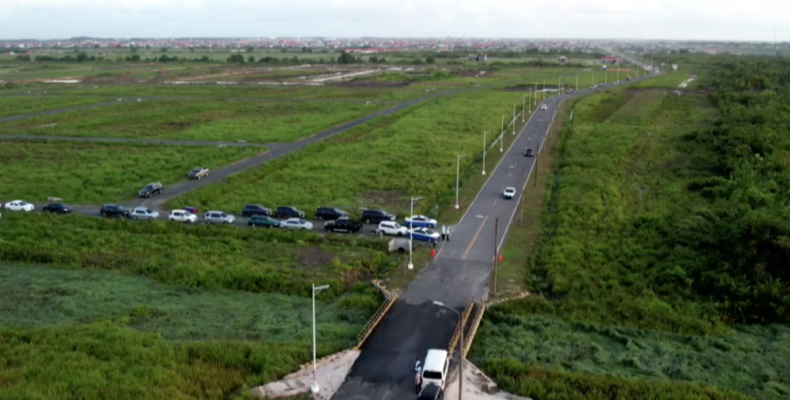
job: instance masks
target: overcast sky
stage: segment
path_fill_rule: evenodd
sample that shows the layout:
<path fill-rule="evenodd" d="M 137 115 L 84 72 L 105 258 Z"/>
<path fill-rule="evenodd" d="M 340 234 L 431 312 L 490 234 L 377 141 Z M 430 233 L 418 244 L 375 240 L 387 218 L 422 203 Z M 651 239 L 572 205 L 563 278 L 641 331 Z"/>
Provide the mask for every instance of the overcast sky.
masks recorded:
<path fill-rule="evenodd" d="M 361 36 L 402 37 L 615 38 L 654 39 L 773 40 L 775 28 L 779 41 L 790 41 L 790 0 L 431 0 L 0 0 L 0 39 L 34 38 L 39 39 L 64 38 L 79 36 L 106 37 L 249 37 L 294 36 L 355 37 Z"/>

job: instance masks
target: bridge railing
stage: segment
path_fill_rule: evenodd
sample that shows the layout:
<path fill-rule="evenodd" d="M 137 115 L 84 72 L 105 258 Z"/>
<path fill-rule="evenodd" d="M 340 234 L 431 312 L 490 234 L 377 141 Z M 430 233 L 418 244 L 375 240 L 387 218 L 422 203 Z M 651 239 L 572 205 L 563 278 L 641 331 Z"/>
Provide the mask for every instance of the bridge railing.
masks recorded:
<path fill-rule="evenodd" d="M 466 322 L 474 307 L 474 301 L 470 301 L 470 302 L 461 314 L 461 320 L 458 324 L 454 333 L 448 346 L 448 353 L 452 354 L 455 348 L 459 341 L 460 337 L 461 329 L 465 329 Z"/>
<path fill-rule="evenodd" d="M 363 345 L 365 341 L 377 326 L 384 316 L 399 298 L 399 295 L 395 294 L 390 298 L 385 301 L 371 318 L 366 325 L 361 331 L 358 335 L 357 340 L 358 340 L 355 349 L 359 349 Z"/>

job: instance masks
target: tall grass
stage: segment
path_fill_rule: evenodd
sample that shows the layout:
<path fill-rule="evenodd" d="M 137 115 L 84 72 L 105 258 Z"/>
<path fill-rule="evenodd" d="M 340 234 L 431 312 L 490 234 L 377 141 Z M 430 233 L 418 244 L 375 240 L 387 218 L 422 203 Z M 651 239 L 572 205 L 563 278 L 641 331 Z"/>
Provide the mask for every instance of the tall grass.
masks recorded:
<path fill-rule="evenodd" d="M 134 198 L 139 190 L 148 183 L 158 181 L 167 184 L 183 181 L 190 170 L 196 166 L 203 166 L 213 169 L 256 154 L 264 149 L 231 147 L 219 148 L 211 146 L 197 147 L 190 146 L 184 147 L 161 145 L 12 141 L 1 141 L 0 146 L 0 162 L 3 171 L 0 175 L 0 199 L 7 201 L 19 198 L 33 202 L 43 202 L 49 196 L 59 197 L 72 204 L 100 204 Z"/>
<path fill-rule="evenodd" d="M 137 102 L 85 111 L 76 111 L 14 121 L 1 125 L 6 134 L 16 134 L 97 137 L 113 137 L 221 141 L 233 141 L 242 140 L 261 143 L 278 142 L 291 142 L 320 132 L 343 122 L 366 115 L 383 108 L 382 104 L 360 104 L 317 102 L 266 102 L 244 101 L 174 100 Z"/>
<path fill-rule="evenodd" d="M 63 217 L 41 214 L 25 215 L 5 213 L 0 224 L 0 261 L 54 265 L 58 267 L 100 269 L 152 277 L 162 283 L 213 289 L 224 288 L 244 291 L 292 294 L 309 296 L 311 282 L 324 282 L 332 284 L 327 295 L 337 296 L 359 282 L 386 275 L 400 262 L 398 258 L 386 254 L 386 242 L 333 235 L 324 236 L 314 233 L 250 230 L 231 227 L 187 226 L 166 222 L 141 223 L 74 216 Z"/>

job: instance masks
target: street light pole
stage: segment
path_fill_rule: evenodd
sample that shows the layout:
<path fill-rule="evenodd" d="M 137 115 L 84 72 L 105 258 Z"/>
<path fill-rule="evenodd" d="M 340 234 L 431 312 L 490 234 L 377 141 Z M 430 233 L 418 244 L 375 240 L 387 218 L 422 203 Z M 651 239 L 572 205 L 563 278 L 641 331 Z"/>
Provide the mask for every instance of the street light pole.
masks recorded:
<path fill-rule="evenodd" d="M 533 106 L 536 106 L 537 104 L 537 89 L 538 83 L 535 83 L 534 93 L 533 98 Z"/>
<path fill-rule="evenodd" d="M 512 134 L 515 135 L 516 116 L 516 103 L 514 103 L 513 107 L 513 111 L 512 130 Z"/>
<path fill-rule="evenodd" d="M 501 131 L 499 136 L 500 146 L 500 152 L 503 152 L 502 141 L 503 141 L 504 133 L 504 115 L 502 115 L 502 119 L 501 126 L 502 126 Z"/>
<path fill-rule="evenodd" d="M 409 256 L 408 269 L 410 270 L 414 268 L 412 261 L 412 252 L 413 248 L 412 241 L 413 235 L 409 235 Z M 417 197 L 411 196 L 410 207 L 410 221 L 413 221 L 413 203 L 422 199 L 422 197 Z"/>
<path fill-rule="evenodd" d="M 438 306 L 448 309 L 456 313 L 459 317 L 460 333 L 459 363 L 459 386 L 458 399 L 462 400 L 463 386 L 463 375 L 464 353 L 464 335 L 465 321 L 462 313 L 445 305 L 444 303 L 437 301 L 432 302 Z"/>
<path fill-rule="evenodd" d="M 329 285 L 324 285 L 316 287 L 315 284 L 312 284 L 312 311 L 313 333 L 313 383 L 311 387 L 311 391 L 316 395 L 319 391 L 319 386 L 317 382 L 316 369 L 316 316 L 315 297 L 316 293 L 322 290 L 329 288 Z"/>
<path fill-rule="evenodd" d="M 460 171 L 460 159 L 465 156 L 458 153 L 457 158 L 457 169 L 456 190 L 456 198 L 455 209 L 459 209 L 460 208 L 459 201 L 459 193 Z"/>
<path fill-rule="evenodd" d="M 528 111 L 531 115 L 532 99 L 532 98 L 528 101 Z M 534 92 L 531 92 L 530 95 L 532 97 Z"/>
<path fill-rule="evenodd" d="M 525 114 L 526 95 L 526 93 L 522 99 L 522 123 L 523 123 L 526 121 L 524 120 Z"/>
<path fill-rule="evenodd" d="M 486 175 L 485 167 L 486 165 L 485 160 L 487 149 L 487 143 L 486 136 L 489 131 L 484 131 L 483 150 L 483 156 L 482 171 L 482 175 Z"/>

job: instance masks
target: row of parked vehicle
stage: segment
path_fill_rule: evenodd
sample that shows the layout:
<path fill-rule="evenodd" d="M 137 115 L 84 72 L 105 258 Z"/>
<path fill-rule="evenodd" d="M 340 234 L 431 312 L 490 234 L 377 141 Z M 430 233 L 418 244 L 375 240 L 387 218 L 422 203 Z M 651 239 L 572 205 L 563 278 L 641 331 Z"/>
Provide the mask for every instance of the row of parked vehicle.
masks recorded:
<path fill-rule="evenodd" d="M 31 212 L 35 210 L 35 205 L 22 200 L 16 200 L 5 203 L 5 209 L 11 211 L 16 211 Z M 47 212 L 59 214 L 67 214 L 72 212 L 72 207 L 66 205 L 61 203 L 50 203 L 43 207 L 42 210 L 43 212 Z M 4 204 L 0 203 L 0 209 L 2 205 Z"/>

